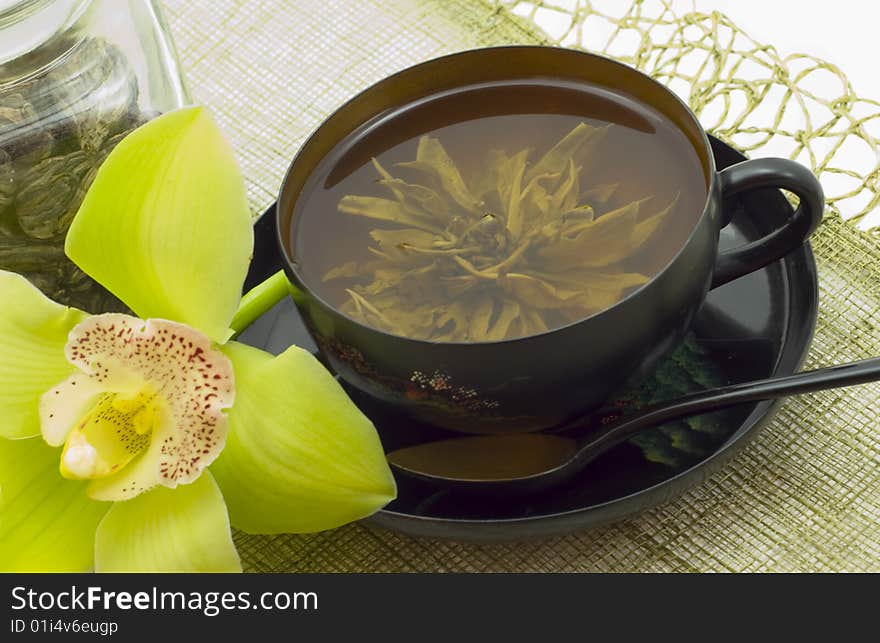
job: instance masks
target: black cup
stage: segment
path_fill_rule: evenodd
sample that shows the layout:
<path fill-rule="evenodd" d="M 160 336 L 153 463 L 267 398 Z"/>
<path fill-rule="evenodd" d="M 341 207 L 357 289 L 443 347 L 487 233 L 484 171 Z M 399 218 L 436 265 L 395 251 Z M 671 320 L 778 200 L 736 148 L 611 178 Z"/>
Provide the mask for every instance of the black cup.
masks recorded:
<path fill-rule="evenodd" d="M 297 153 L 284 180 L 278 203 L 278 242 L 285 258 L 285 271 L 296 288 L 295 301 L 325 360 L 348 384 L 423 421 L 452 430 L 479 434 L 545 429 L 598 406 L 630 375 L 649 372 L 659 359 L 680 341 L 709 290 L 763 267 L 799 247 L 816 228 L 822 217 L 824 198 L 820 184 L 808 169 L 790 160 L 774 158 L 749 160 L 717 173 L 706 133 L 688 107 L 668 89 L 636 70 L 606 58 L 573 50 L 545 47 L 498 47 L 458 53 L 414 66 L 378 82 L 345 104 L 323 123 Z M 320 298 L 299 274 L 289 241 L 294 207 L 311 172 L 336 145 L 370 119 L 436 93 L 478 83 L 538 77 L 597 85 L 623 92 L 661 112 L 687 136 L 699 158 L 709 185 L 705 206 L 690 235 L 671 262 L 649 282 L 612 307 L 574 324 L 532 336 L 486 343 L 440 343 L 404 338 L 371 328 L 349 318 Z M 796 194 L 801 202 L 790 220 L 779 229 L 748 245 L 718 253 L 718 237 L 732 215 L 724 200 L 741 192 L 761 188 L 783 188 Z"/>

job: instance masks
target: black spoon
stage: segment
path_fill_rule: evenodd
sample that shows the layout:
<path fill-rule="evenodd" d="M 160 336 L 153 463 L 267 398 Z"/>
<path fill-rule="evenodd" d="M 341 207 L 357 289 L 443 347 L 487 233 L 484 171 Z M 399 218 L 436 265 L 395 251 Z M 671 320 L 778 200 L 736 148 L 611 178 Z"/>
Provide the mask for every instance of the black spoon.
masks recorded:
<path fill-rule="evenodd" d="M 387 456 L 392 467 L 400 473 L 443 488 L 499 496 L 526 495 L 538 492 L 565 481 L 579 472 L 600 455 L 643 430 L 672 420 L 716 410 L 742 403 L 773 399 L 880 380 L 880 357 L 795 374 L 720 387 L 660 403 L 606 425 L 577 440 L 557 434 L 589 426 L 583 417 L 559 428 L 553 434 L 541 433 L 465 437 L 427 443 L 394 451 Z"/>

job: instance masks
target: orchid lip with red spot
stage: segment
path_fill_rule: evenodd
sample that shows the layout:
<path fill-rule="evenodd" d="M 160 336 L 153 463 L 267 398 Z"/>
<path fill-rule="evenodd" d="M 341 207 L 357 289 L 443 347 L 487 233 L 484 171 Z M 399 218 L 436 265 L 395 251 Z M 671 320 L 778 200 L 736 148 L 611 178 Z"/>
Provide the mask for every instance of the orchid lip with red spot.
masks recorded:
<path fill-rule="evenodd" d="M 184 324 L 158 319 L 143 320 L 122 314 L 105 314 L 88 318 L 71 330 L 65 356 L 79 371 L 44 395 L 41 404 L 41 427 L 46 441 L 55 445 L 65 444 L 65 456 L 75 446 L 69 460 L 77 467 L 71 470 L 62 462 L 62 474 L 72 478 L 93 478 L 88 494 L 95 499 L 123 501 L 158 485 L 171 487 L 192 482 L 219 455 L 225 443 L 228 421 L 225 411 L 234 403 L 234 378 L 232 365 L 225 355 L 213 347 L 210 339 Z M 149 440 L 132 439 L 135 424 L 150 432 Z M 117 411 L 95 414 L 101 403 Z M 144 447 L 132 457 L 130 447 L 133 443 Z M 103 462 L 110 453 L 116 458 Z"/>

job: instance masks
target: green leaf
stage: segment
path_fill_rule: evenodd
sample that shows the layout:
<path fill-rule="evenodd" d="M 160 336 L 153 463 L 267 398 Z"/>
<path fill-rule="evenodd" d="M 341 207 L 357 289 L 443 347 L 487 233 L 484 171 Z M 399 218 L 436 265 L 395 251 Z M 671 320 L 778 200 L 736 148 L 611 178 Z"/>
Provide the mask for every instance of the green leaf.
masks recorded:
<path fill-rule="evenodd" d="M 172 489 L 158 488 L 127 501 L 114 503 L 98 527 L 95 542 L 95 569 L 99 572 L 241 572 L 241 565 L 232 539 L 228 516 L 220 490 L 209 472 L 204 472 L 195 482 Z"/>
<path fill-rule="evenodd" d="M 65 346 L 70 330 L 87 316 L 80 311 L 62 306 L 48 299 L 22 276 L 6 271 L 0 271 L 0 338 L 0 423 L 0 438 L 23 438 L 40 434 L 39 407 L 41 396 L 75 370 L 65 359 Z"/>
<path fill-rule="evenodd" d="M 232 524 L 237 528 L 250 533 L 312 532 L 336 527 L 372 514 L 396 496 L 395 484 L 373 425 L 348 398 L 337 382 L 311 354 L 294 346 L 277 357 L 232 341 L 223 348 L 235 366 L 237 397 L 230 414 L 230 429 L 225 449 L 211 468 L 226 498 Z"/>
<path fill-rule="evenodd" d="M 88 571 L 93 567 L 95 530 L 111 504 L 90 500 L 86 494 L 86 483 L 67 480 L 61 477 L 58 469 L 60 450 L 49 447 L 41 438 L 23 440 L 0 440 L 0 570 L 7 572 L 77 572 Z"/>
<path fill-rule="evenodd" d="M 673 352 L 662 361 L 649 378 L 633 382 L 616 394 L 608 405 L 625 408 L 627 413 L 634 413 L 646 406 L 727 383 L 726 377 L 718 365 L 717 355 L 713 355 L 696 341 L 691 333 Z M 736 416 L 737 409 L 704 414 L 668 423 L 643 432 L 628 441 L 641 449 L 647 460 L 676 468 L 692 465 L 695 461 L 706 456 L 716 449 L 728 436 L 737 423 L 731 424 L 727 418 Z M 731 357 L 725 352 L 726 360 Z"/>
<path fill-rule="evenodd" d="M 238 305 L 253 246 L 253 235 L 243 181 L 232 151 L 207 113 L 199 107 L 172 111 L 135 130 L 114 149 L 102 165 L 68 233 L 65 250 L 76 264 L 127 304 L 141 318 L 161 318 L 186 323 L 221 343 L 231 335 L 229 324 Z"/>

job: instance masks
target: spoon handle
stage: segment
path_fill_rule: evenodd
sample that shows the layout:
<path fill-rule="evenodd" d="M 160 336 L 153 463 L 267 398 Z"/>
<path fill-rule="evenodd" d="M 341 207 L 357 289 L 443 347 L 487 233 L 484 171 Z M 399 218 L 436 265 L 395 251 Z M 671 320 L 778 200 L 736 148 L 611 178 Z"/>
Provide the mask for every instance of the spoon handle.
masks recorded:
<path fill-rule="evenodd" d="M 628 439 L 647 427 L 656 426 L 668 421 L 721 409 L 741 403 L 773 399 L 833 388 L 850 386 L 880 380 L 880 356 L 850 363 L 803 372 L 787 376 L 777 377 L 720 387 L 687 395 L 672 401 L 662 402 L 646 408 L 630 418 L 625 417 L 586 437 L 579 442 L 578 451 L 572 460 L 584 465 L 610 448 Z"/>

